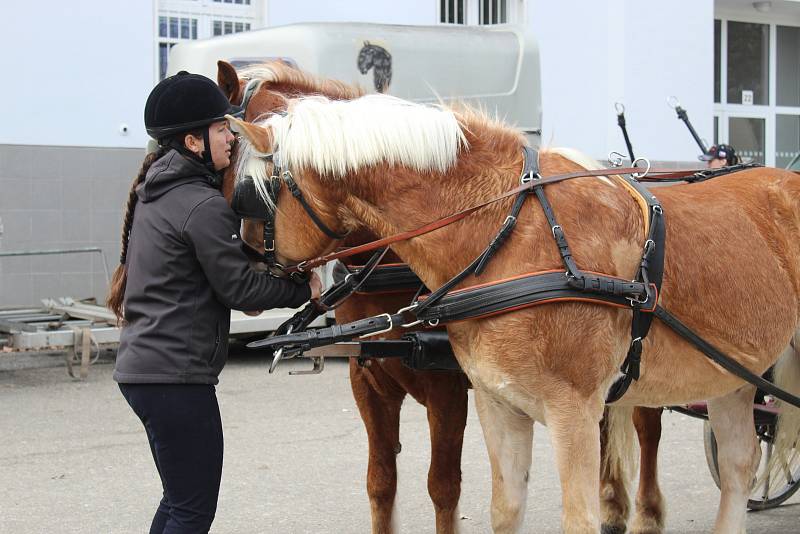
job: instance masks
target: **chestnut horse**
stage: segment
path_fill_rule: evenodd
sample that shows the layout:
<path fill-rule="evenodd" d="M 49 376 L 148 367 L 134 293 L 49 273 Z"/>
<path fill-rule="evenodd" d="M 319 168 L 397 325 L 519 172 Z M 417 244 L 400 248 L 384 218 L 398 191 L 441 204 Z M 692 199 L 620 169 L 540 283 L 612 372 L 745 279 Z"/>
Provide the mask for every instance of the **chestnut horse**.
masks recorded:
<path fill-rule="evenodd" d="M 394 359 L 369 361 L 370 369 L 365 369 L 351 362 L 350 373 L 354 395 L 368 433 L 369 443 L 368 491 L 372 508 L 373 532 L 389 532 L 396 487 L 395 455 L 398 448 L 400 406 L 407 393 L 427 407 L 432 443 L 432 456 L 427 485 L 436 511 L 437 532 L 454 532 L 455 514 L 460 492 L 460 456 L 466 412 L 466 379 L 461 373 L 411 371 Z M 250 79 L 262 80 L 247 106 L 245 119 L 251 121 L 262 114 L 286 109 L 285 95 L 322 94 L 334 99 L 351 99 L 362 95 L 358 89 L 332 80 L 320 79 L 279 62 L 271 62 L 248 68 L 239 73 L 228 63 L 219 61 L 218 82 L 233 103 L 241 103 L 244 87 Z M 656 469 L 658 440 L 660 436 L 660 409 L 636 408 L 634 420 L 642 449 L 640 481 L 633 532 L 660 532 L 664 522 L 663 498 L 657 484 Z M 605 438 L 602 444 L 605 458 L 601 489 L 604 532 L 625 532 L 629 509 L 625 467 L 617 458 L 627 444 L 617 443 L 607 452 Z M 382 295 L 355 295 L 336 311 L 337 322 L 347 322 L 366 316 L 390 312 L 408 304 L 414 292 Z M 262 224 L 245 220 L 242 237 L 256 248 L 261 248 Z M 345 245 L 360 244 L 369 240 L 369 235 L 360 230 L 347 238 Z M 233 189 L 233 179 L 229 171 L 222 187 L 229 199 Z"/>
<path fill-rule="evenodd" d="M 396 358 L 368 360 L 366 367 L 360 366 L 351 358 L 349 367 L 351 388 L 368 436 L 367 490 L 370 501 L 373 534 L 394 532 L 393 515 L 397 483 L 396 456 L 401 450 L 399 435 L 401 406 L 407 394 L 426 407 L 430 431 L 431 459 L 428 475 L 428 489 L 435 511 L 437 534 L 456 533 L 458 524 L 457 506 L 460 496 L 462 442 L 467 414 L 467 395 L 468 381 L 464 373 L 448 371 L 417 371 L 407 368 Z M 332 80 L 320 79 L 279 62 L 272 62 L 237 71 L 228 63 L 219 61 L 218 83 L 232 102 L 240 104 L 245 84 L 251 79 L 261 79 L 261 84 L 248 103 L 244 119 L 252 120 L 260 115 L 286 109 L 286 95 L 321 94 L 334 99 L 351 99 L 363 95 L 360 89 Z M 402 291 L 383 294 L 354 294 L 335 310 L 337 322 L 343 323 L 369 316 L 388 312 L 409 304 L 415 293 Z M 245 220 L 241 237 L 257 249 L 263 251 L 262 233 L 263 224 Z M 222 188 L 227 199 L 232 198 L 235 162 L 226 173 Z M 345 245 L 360 244 L 371 240 L 372 235 L 361 230 L 348 235 Z M 383 261 L 392 262 L 400 261 L 390 251 Z M 399 332 L 389 332 L 383 338 L 390 339 L 401 337 Z"/>
<path fill-rule="evenodd" d="M 418 227 L 516 187 L 523 168 L 523 134 L 473 110 L 426 107 L 382 95 L 371 95 L 342 103 L 315 96 L 291 101 L 286 116 L 272 116 L 258 126 L 231 119 L 258 154 L 280 151 L 281 160 L 327 226 L 339 232 L 365 227 L 382 237 Z M 522 521 L 531 458 L 533 419 L 544 412 L 555 452 L 562 490 L 562 524 L 565 532 L 597 532 L 601 525 L 599 498 L 600 446 L 599 426 L 605 398 L 630 344 L 630 313 L 623 309 L 583 302 L 559 302 L 446 325 L 457 359 L 472 384 L 492 467 L 492 522 L 495 532 L 518 532 Z M 800 291 L 800 176 L 777 169 L 753 169 L 695 184 L 665 188 L 658 192 L 667 220 L 664 279 L 659 298 L 665 308 L 750 371 L 761 374 L 778 359 L 797 329 Z M 751 411 L 755 388 L 720 368 L 662 323 L 656 321 L 644 344 L 642 374 L 619 403 L 625 405 L 670 405 L 708 398 L 709 417 L 718 442 L 721 494 L 715 532 L 744 531 L 746 503 L 759 456 Z M 574 260 L 584 269 L 632 280 L 640 261 L 644 224 L 635 199 L 609 179 L 581 178 L 547 185 L 547 195 L 571 242 Z M 430 288 L 441 287 L 481 253 L 505 217 L 510 201 L 494 203 L 456 224 L 392 246 Z M 501 280 L 524 273 L 561 269 L 561 260 L 542 209 L 529 200 L 512 237 L 484 272 L 482 281 Z M 307 224 L 307 214 L 282 187 L 274 214 L 278 260 L 288 263 L 306 260 L 333 249 L 339 243 Z M 544 176 L 579 170 L 585 160 L 572 150 L 541 150 L 540 167 Z M 784 356 L 797 362 L 794 351 Z"/>

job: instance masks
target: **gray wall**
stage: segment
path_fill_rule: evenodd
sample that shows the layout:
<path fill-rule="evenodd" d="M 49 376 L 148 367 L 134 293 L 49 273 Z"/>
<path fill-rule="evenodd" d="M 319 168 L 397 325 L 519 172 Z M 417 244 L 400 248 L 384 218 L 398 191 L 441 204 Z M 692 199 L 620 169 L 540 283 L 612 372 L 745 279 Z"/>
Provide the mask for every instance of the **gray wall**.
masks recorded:
<path fill-rule="evenodd" d="M 67 248 L 98 246 L 103 248 L 111 273 L 118 262 L 122 214 L 130 184 L 145 154 L 144 149 L 130 149 L 12 145 L 0 145 L 0 251 Z M 107 288 L 101 257 L 95 254 L 0 258 L 0 306 L 38 304 L 41 298 L 67 296 L 78 298 L 96 297 L 100 302 L 105 300 Z"/>

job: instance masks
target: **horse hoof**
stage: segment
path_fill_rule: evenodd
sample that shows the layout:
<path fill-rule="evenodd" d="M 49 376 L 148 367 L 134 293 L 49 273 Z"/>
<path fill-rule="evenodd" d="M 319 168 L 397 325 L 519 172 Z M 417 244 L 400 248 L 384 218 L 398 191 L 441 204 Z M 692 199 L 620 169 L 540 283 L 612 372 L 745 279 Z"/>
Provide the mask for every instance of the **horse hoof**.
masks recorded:
<path fill-rule="evenodd" d="M 601 534 L 626 534 L 626 527 L 623 525 L 617 525 L 603 524 L 601 527 Z"/>

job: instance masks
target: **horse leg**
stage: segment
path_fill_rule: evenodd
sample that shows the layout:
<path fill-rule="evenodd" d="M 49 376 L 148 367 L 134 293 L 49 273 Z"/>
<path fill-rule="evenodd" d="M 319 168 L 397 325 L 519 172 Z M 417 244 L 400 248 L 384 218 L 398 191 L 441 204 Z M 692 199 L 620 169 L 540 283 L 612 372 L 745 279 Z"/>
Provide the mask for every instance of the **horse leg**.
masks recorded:
<path fill-rule="evenodd" d="M 397 483 L 396 453 L 399 440 L 399 416 L 404 393 L 380 394 L 375 388 L 367 375 L 372 370 L 360 367 L 351 359 L 350 366 L 351 388 L 367 432 L 369 456 L 367 474 L 367 490 L 370 501 L 373 534 L 390 534 L 395 531 L 393 523 L 393 514 Z"/>
<path fill-rule="evenodd" d="M 753 404 L 755 390 L 753 386 L 747 385 L 731 393 L 708 402 L 709 420 L 716 437 L 721 491 L 720 502 L 714 532 L 728 534 L 745 532 L 745 522 L 746 506 L 760 458 L 760 449 L 754 429 Z"/>
<path fill-rule="evenodd" d="M 665 508 L 664 499 L 658 484 L 657 471 L 658 450 L 662 427 L 661 420 L 663 408 L 652 408 L 636 407 L 633 414 L 633 421 L 638 437 L 640 448 L 640 462 L 639 485 L 636 500 L 636 510 L 631 532 L 638 534 L 658 534 L 664 531 Z"/>
<path fill-rule="evenodd" d="M 597 533 L 601 530 L 600 509 L 598 494 L 600 466 L 600 436 L 599 425 L 603 411 L 604 399 L 597 395 L 588 399 L 579 393 L 565 386 L 557 397 L 545 399 L 545 414 L 555 452 L 562 490 L 562 531 L 567 534 Z"/>
<path fill-rule="evenodd" d="M 458 531 L 457 507 L 460 496 L 461 470 L 461 458 L 464 430 L 466 424 L 468 396 L 465 380 L 460 374 L 449 376 L 443 374 L 432 378 L 435 382 L 427 392 L 427 411 L 431 441 L 431 462 L 428 475 L 428 491 L 434 505 L 436 517 L 436 534 L 451 534 Z"/>
<path fill-rule="evenodd" d="M 514 410 L 479 388 L 475 388 L 476 405 L 489 455 L 492 473 L 492 489 L 491 514 L 493 531 L 497 534 L 516 533 L 521 527 L 524 516 L 527 494 L 527 485 L 532 455 L 533 421 L 529 416 Z"/>
<path fill-rule="evenodd" d="M 627 522 L 630 511 L 630 498 L 628 490 L 632 471 L 635 466 L 633 428 L 631 420 L 633 409 L 629 407 L 606 407 L 600 427 L 601 470 L 600 499 L 602 525 L 602 534 L 624 534 L 627 530 Z"/>

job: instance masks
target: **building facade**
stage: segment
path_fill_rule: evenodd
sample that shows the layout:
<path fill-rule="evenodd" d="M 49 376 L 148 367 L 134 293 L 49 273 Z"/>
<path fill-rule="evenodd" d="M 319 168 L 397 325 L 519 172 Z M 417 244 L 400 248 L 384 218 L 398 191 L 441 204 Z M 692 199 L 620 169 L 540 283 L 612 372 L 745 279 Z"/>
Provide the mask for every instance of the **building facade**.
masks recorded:
<path fill-rule="evenodd" d="M 123 204 L 147 143 L 141 111 L 149 90 L 165 74 L 170 47 L 179 42 L 302 22 L 365 22 L 410 25 L 467 24 L 516 24 L 535 36 L 540 46 L 543 109 L 542 138 L 545 145 L 576 147 L 602 161 L 611 150 L 624 151 L 625 146 L 616 122 L 615 102 L 623 103 L 636 154 L 656 161 L 693 162 L 700 151 L 666 99 L 674 96 L 688 112 L 698 133 L 709 142 L 730 142 L 747 157 L 781 167 L 800 151 L 800 2 L 783 0 L 753 2 L 742 0 L 569 0 L 558 2 L 543 0 L 159 0 L 133 2 L 90 0 L 72 2 L 49 0 L 32 5 L 20 1 L 4 7 L 6 30 L 0 37 L 4 52 L 0 59 L 8 81 L 0 87 L 5 107 L 0 125 L 0 251 L 100 246 L 112 270 L 117 261 Z M 104 298 L 107 284 L 99 255 L 76 254 L 60 256 L 0 258 L 0 306 L 36 303 L 40 298 L 63 296 Z M 491 76 L 491 72 L 476 72 L 475 76 Z"/>

